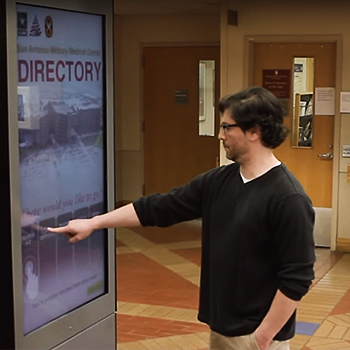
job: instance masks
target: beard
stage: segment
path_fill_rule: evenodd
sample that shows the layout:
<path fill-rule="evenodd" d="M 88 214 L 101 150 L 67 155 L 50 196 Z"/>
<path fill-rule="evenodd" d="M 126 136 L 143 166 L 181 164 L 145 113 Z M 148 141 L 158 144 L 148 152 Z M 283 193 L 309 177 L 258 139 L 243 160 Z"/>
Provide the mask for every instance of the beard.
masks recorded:
<path fill-rule="evenodd" d="M 227 159 L 233 161 L 233 162 L 237 162 L 237 160 L 239 157 L 236 152 L 232 152 L 232 151 L 226 148 L 225 147 L 226 157 Z"/>
<path fill-rule="evenodd" d="M 247 152 L 246 148 L 244 147 L 237 148 L 239 147 L 231 148 L 227 147 L 224 143 L 223 145 L 226 153 L 226 157 L 227 159 L 237 163 L 241 164 L 241 162 Z"/>

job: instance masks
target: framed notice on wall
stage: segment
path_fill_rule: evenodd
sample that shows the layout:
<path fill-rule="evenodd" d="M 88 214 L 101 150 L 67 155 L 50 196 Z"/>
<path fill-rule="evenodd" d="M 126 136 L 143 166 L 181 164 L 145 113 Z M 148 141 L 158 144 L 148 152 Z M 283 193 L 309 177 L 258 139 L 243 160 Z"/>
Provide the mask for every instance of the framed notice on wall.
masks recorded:
<path fill-rule="evenodd" d="M 266 89 L 273 93 L 277 98 L 282 99 L 290 99 L 290 87 L 291 89 L 290 80 L 290 69 L 263 69 L 263 75 L 262 79 L 263 83 L 262 86 Z"/>

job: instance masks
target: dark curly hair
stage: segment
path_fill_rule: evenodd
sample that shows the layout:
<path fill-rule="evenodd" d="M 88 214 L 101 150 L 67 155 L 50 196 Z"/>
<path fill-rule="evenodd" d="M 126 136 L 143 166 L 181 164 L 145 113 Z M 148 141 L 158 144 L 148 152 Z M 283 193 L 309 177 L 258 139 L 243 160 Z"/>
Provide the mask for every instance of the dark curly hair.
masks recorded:
<path fill-rule="evenodd" d="M 283 124 L 283 111 L 282 106 L 276 97 L 272 93 L 260 86 L 250 87 L 240 92 L 222 98 L 219 103 L 219 110 L 222 115 L 227 110 L 228 110 L 232 119 L 236 122 L 243 131 L 246 131 L 254 127 L 259 126 L 261 130 L 261 141 L 265 147 L 273 149 L 279 146 L 285 139 L 288 133 L 288 129 Z"/>

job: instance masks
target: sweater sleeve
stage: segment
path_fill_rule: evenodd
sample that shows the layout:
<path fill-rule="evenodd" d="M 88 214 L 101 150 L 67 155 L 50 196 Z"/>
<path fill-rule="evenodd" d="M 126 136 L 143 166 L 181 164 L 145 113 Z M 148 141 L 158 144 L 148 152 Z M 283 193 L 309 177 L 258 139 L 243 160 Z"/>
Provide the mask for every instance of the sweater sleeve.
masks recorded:
<path fill-rule="evenodd" d="M 293 300 L 300 300 L 307 292 L 314 278 L 315 247 L 313 234 L 315 214 L 311 202 L 308 197 L 300 193 L 289 196 L 280 203 L 276 212 L 277 229 L 275 238 L 278 260 L 279 272 L 278 270 L 279 284 L 279 290 L 285 295 Z"/>
<path fill-rule="evenodd" d="M 157 193 L 137 199 L 133 204 L 142 226 L 151 226 L 166 227 L 181 222 L 196 219 L 202 216 L 203 189 L 209 172 L 196 177 L 196 178 L 182 187 L 174 188 L 168 193 L 161 194 Z"/>

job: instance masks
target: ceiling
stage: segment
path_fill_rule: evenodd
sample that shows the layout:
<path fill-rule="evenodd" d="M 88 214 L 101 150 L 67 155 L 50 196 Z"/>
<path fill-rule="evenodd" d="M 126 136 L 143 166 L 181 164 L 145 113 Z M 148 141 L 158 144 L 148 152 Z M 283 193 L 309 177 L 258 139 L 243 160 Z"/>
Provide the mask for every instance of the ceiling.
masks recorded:
<path fill-rule="evenodd" d="M 220 9 L 220 2 L 223 0 L 114 0 L 114 10 L 115 14 L 125 15 L 134 14 L 132 15 L 143 14 L 187 14 L 200 13 L 218 13 Z"/>

